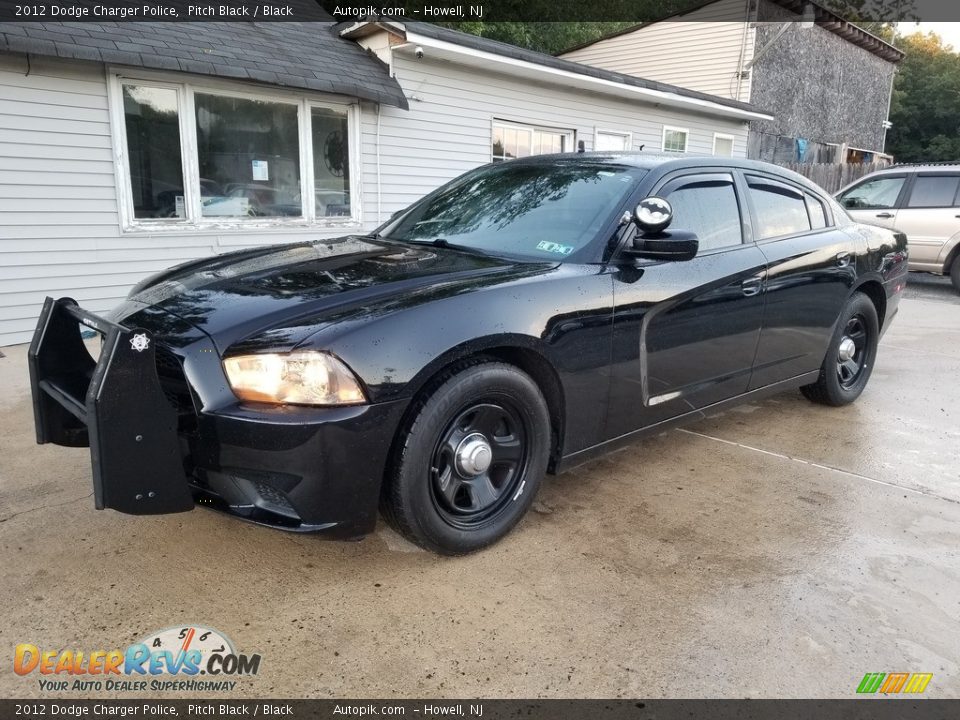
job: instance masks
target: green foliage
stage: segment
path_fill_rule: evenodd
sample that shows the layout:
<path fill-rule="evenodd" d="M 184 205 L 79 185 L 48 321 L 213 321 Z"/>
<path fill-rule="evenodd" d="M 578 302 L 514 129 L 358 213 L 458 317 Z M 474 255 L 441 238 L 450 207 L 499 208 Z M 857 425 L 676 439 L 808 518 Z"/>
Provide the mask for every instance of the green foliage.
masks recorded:
<path fill-rule="evenodd" d="M 880 33 L 893 22 L 918 19 L 916 7 L 916 0 L 815 0 L 821 5 L 829 9 L 847 21 L 852 22 L 874 34 L 889 39 Z"/>
<path fill-rule="evenodd" d="M 900 65 L 894 87 L 890 119 L 893 126 L 888 135 L 887 150 L 902 162 L 944 161 L 960 159 L 960 56 L 945 45 L 940 37 L 933 33 L 924 34 L 919 32 L 897 40 L 898 46 L 907 53 Z"/>

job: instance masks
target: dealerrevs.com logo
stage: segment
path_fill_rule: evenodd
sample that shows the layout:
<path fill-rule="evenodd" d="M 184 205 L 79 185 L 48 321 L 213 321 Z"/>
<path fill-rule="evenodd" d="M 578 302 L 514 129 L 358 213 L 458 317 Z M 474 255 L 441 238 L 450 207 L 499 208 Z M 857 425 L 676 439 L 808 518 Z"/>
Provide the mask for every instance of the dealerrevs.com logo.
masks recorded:
<path fill-rule="evenodd" d="M 78 691 L 232 691 L 238 683 L 233 677 L 257 675 L 261 660 L 260 654 L 242 654 L 235 651 L 233 644 L 225 634 L 211 628 L 195 625 L 184 627 L 173 627 L 150 634 L 125 649 L 83 651 L 79 649 L 50 650 L 28 643 L 17 644 L 14 654 L 14 672 L 21 676 L 37 676 L 40 690 L 53 692 Z"/>

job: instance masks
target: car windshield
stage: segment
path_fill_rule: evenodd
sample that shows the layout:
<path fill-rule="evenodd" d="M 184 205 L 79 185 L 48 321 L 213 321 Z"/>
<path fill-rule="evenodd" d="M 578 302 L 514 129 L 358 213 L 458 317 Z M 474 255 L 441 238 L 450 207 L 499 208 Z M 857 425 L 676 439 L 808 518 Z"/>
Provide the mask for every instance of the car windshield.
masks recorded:
<path fill-rule="evenodd" d="M 391 240 L 461 247 L 495 255 L 499 254 L 540 260 L 551 259 L 562 260 L 590 242 L 606 220 L 646 171 L 636 167 L 580 159 L 549 163 L 504 163 L 484 167 L 469 173 L 414 207 L 385 228 L 380 236 Z"/>

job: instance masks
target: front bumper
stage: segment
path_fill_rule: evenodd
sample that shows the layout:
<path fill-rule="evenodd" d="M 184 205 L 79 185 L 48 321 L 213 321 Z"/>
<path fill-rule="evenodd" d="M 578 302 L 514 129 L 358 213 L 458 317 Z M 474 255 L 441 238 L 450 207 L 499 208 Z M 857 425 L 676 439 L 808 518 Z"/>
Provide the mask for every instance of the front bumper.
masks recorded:
<path fill-rule="evenodd" d="M 260 524 L 300 532 L 315 532 L 338 538 L 353 538 L 369 533 L 375 526 L 380 489 L 392 442 L 407 401 L 341 408 L 283 407 L 212 401 L 225 396 L 222 377 L 204 378 L 196 385 L 188 377 L 191 368 L 219 368 L 218 356 L 208 338 L 195 339 L 192 359 L 163 345 L 162 321 L 129 328 L 81 310 L 72 299 L 46 300 L 28 355 L 38 443 L 91 448 L 95 506 L 133 514 L 158 514 L 186 511 L 199 504 Z M 78 322 L 104 337 L 100 358 L 95 361 L 84 346 Z"/>

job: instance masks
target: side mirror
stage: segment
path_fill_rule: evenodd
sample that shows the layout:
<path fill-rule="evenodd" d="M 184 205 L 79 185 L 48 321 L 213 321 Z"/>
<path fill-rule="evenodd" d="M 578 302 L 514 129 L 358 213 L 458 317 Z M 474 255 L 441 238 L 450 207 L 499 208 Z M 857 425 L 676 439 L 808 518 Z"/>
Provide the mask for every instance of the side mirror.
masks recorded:
<path fill-rule="evenodd" d="M 630 257 L 655 260 L 682 261 L 692 260 L 697 254 L 699 247 L 699 241 L 696 233 L 680 230 L 671 231 L 637 236 L 633 242 L 633 247 L 627 250 Z"/>
<path fill-rule="evenodd" d="M 693 259 L 698 252 L 699 241 L 695 233 L 680 230 L 666 231 L 673 218 L 672 207 L 668 201 L 660 197 L 652 196 L 644 199 L 636 207 L 632 218 L 640 232 L 626 251 L 631 257 L 645 259 L 683 261 Z"/>

